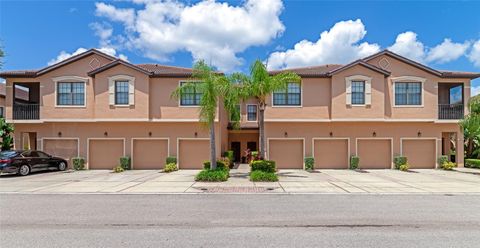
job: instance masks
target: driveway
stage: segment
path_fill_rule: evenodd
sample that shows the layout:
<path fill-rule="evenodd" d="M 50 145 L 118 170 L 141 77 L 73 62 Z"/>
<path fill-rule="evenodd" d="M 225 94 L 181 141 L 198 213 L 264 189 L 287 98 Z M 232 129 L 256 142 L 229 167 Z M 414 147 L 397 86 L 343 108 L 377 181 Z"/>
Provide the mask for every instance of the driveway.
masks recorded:
<path fill-rule="evenodd" d="M 135 170 L 119 173 L 103 170 L 37 173 L 26 177 L 10 176 L 0 176 L 0 193 L 140 193 L 299 193 L 368 194 L 480 194 L 480 174 L 456 171 L 430 170 L 414 170 L 410 172 L 403 172 L 395 170 L 367 170 L 363 171 L 341 170 L 320 170 L 313 172 L 298 170 L 279 170 L 279 182 L 268 183 L 264 182 L 253 183 L 248 180 L 248 170 L 231 170 L 231 177 L 227 182 L 209 183 L 193 181 L 197 170 L 182 170 L 167 174 L 151 170 Z"/>

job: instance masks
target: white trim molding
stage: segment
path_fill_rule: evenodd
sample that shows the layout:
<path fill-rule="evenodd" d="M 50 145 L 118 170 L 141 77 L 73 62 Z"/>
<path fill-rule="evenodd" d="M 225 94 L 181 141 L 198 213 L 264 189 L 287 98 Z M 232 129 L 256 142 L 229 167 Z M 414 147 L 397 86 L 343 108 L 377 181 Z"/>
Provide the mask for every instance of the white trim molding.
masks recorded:
<path fill-rule="evenodd" d="M 125 107 L 134 106 L 135 86 L 135 77 L 128 75 L 117 75 L 109 77 L 108 78 L 109 100 L 109 106 L 120 107 Z M 115 101 L 115 92 L 116 94 L 115 85 L 116 81 L 123 81 L 128 81 L 129 87 L 128 96 L 129 94 L 128 100 L 129 100 L 128 104 L 116 104 Z"/>
<path fill-rule="evenodd" d="M 87 86 L 89 83 L 89 78 L 87 77 L 73 76 L 62 76 L 58 77 L 51 78 L 54 83 L 54 96 L 55 100 L 54 105 L 55 108 L 86 108 L 87 102 Z M 62 83 L 60 82 L 67 83 L 84 83 L 84 104 L 82 105 L 58 105 L 58 83 Z"/>
<path fill-rule="evenodd" d="M 302 163 L 303 165 L 303 170 L 305 170 L 305 165 L 304 161 L 305 155 L 305 138 L 303 137 L 275 137 L 273 138 L 267 138 L 266 149 L 266 158 L 269 159 L 270 159 L 270 141 L 273 140 L 301 140 L 303 145 L 302 149 L 303 151 Z"/>
<path fill-rule="evenodd" d="M 90 141 L 93 140 L 119 140 L 123 141 L 123 156 L 127 155 L 126 154 L 126 150 L 125 152 L 126 146 L 126 138 L 122 138 L 114 137 L 110 138 L 106 137 L 101 138 L 99 137 L 89 137 L 91 138 L 87 138 L 87 158 L 86 169 L 90 169 L 90 150 L 89 152 L 90 145 Z"/>
<path fill-rule="evenodd" d="M 139 140 L 166 140 L 167 142 L 167 157 L 171 156 L 170 155 L 170 138 L 166 137 L 132 137 L 131 140 L 130 144 L 131 146 L 130 154 L 131 162 L 131 168 L 133 171 L 134 167 L 134 152 L 133 154 L 134 146 L 134 141 Z"/>
<path fill-rule="evenodd" d="M 371 91 L 372 87 L 371 86 L 372 78 L 367 76 L 361 75 L 354 75 L 346 77 L 345 76 L 346 90 L 346 105 L 354 107 L 361 107 L 370 106 L 371 104 L 371 97 L 372 93 Z M 362 81 L 365 83 L 364 86 L 364 104 L 352 104 L 351 99 L 352 101 L 352 91 L 351 86 L 353 81 Z"/>
<path fill-rule="evenodd" d="M 358 141 L 361 140 L 390 140 L 390 148 L 391 152 L 390 157 L 390 168 L 393 169 L 394 169 L 393 159 L 394 157 L 393 138 L 394 137 L 358 137 L 356 138 L 355 139 L 355 155 L 358 156 Z M 361 161 L 361 156 L 360 159 Z"/>
<path fill-rule="evenodd" d="M 435 152 L 434 157 L 435 165 L 435 169 L 438 169 L 439 167 L 437 159 L 438 157 L 439 152 L 438 149 L 438 143 L 442 140 L 435 137 L 401 137 L 400 140 L 400 155 L 403 156 L 403 141 L 406 140 L 434 140 L 435 142 Z M 407 159 L 408 161 L 408 156 Z"/>
<path fill-rule="evenodd" d="M 313 137 L 312 140 L 312 152 L 311 156 L 315 159 L 315 141 L 320 140 L 347 140 L 347 162 L 345 170 L 349 168 L 349 163 L 351 154 L 350 141 L 350 137 Z"/>
<path fill-rule="evenodd" d="M 427 79 L 425 78 L 413 76 L 399 76 L 401 77 L 397 77 L 391 78 L 392 86 L 392 92 L 393 92 L 392 96 L 393 102 L 392 107 L 397 108 L 422 108 L 424 107 L 425 97 L 425 83 Z M 404 82 L 402 83 L 409 82 L 415 83 L 416 82 L 421 83 L 421 105 L 396 105 L 395 84 L 397 83 L 401 83 Z"/>

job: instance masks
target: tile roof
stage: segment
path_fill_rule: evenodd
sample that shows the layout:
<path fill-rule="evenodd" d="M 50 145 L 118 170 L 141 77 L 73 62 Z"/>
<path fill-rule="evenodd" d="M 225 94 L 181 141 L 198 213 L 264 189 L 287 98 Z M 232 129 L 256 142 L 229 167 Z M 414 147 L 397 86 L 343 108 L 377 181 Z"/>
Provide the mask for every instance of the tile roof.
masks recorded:
<path fill-rule="evenodd" d="M 188 77 L 192 75 L 193 70 L 190 68 L 163 65 L 155 64 L 137 64 L 135 65 L 143 69 L 152 73 L 152 76 L 171 76 Z"/>
<path fill-rule="evenodd" d="M 331 71 L 335 70 L 343 66 L 344 65 L 336 64 L 325 64 L 327 65 L 313 66 L 304 67 L 292 68 L 288 68 L 280 70 L 273 70 L 268 72 L 273 75 L 284 72 L 292 72 L 298 74 L 299 76 L 306 77 L 329 77 L 328 73 Z"/>

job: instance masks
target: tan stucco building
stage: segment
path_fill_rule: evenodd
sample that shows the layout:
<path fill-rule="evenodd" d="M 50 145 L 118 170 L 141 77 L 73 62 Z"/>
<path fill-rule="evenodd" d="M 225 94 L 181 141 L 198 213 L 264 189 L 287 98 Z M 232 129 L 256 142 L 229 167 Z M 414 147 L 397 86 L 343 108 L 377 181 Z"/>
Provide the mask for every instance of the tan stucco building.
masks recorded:
<path fill-rule="evenodd" d="M 411 168 L 437 168 L 437 156 L 450 153 L 459 166 L 463 166 L 463 135 L 457 123 L 468 112 L 467 105 L 470 95 L 470 79 L 480 77 L 479 73 L 437 71 L 388 51 L 384 51 L 346 65 L 329 65 L 289 69 L 303 77 L 300 84 L 291 83 L 286 91 L 274 93 L 269 99 L 265 113 L 267 158 L 277 161 L 278 168 L 303 168 L 303 157 L 315 157 L 315 168 L 348 168 L 348 157 L 353 154 L 360 156 L 360 168 L 392 168 L 394 155 L 407 155 Z M 40 149 L 50 153 L 68 158 L 75 156 L 85 156 L 89 169 L 110 169 L 116 165 L 120 156 L 131 156 L 134 169 L 163 169 L 166 156 L 177 156 L 180 168 L 200 168 L 209 155 L 208 131 L 198 121 L 198 101 L 201 93 L 191 92 L 174 101 L 169 95 L 180 83 L 190 80 L 192 69 L 152 64 L 132 64 L 92 49 L 54 65 L 35 71 L 7 71 L 0 74 L 6 81 L 5 111 L 7 120 L 15 124 L 15 149 Z M 218 157 L 226 150 L 234 150 L 237 162 L 241 160 L 246 149 L 258 150 L 257 102 L 254 98 L 240 104 L 241 128 L 233 130 L 222 106 L 217 107 L 219 112 L 215 125 Z M 17 96 L 17 88 L 28 89 L 28 98 Z"/>

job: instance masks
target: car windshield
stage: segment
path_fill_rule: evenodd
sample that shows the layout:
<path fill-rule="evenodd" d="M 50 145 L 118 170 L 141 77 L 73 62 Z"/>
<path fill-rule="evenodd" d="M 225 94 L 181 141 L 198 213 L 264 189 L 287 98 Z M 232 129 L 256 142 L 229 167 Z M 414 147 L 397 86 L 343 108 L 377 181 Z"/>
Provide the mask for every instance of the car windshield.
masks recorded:
<path fill-rule="evenodd" d="M 1 152 L 0 153 L 0 157 L 13 157 L 17 155 L 17 152 L 15 151 L 3 151 Z"/>

